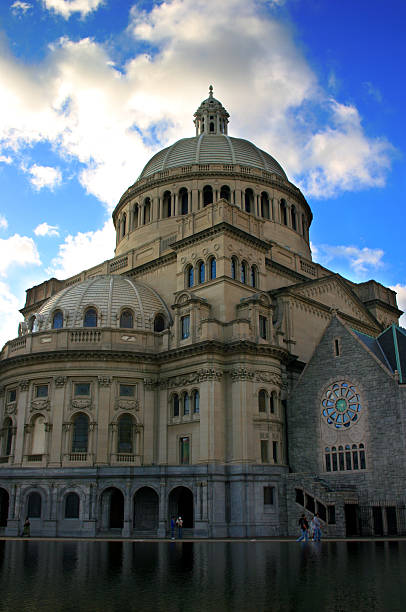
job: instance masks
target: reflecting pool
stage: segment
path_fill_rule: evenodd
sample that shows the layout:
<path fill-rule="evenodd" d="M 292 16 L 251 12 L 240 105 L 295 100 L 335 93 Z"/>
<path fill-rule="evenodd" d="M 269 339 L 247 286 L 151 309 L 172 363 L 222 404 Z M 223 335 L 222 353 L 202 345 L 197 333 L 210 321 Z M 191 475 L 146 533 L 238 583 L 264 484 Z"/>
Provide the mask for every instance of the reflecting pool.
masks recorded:
<path fill-rule="evenodd" d="M 0 610 L 17 612 L 52 611 L 76 612 L 83 611 L 199 611 L 327 611 L 331 612 L 404 610 L 406 598 L 406 542 L 331 542 L 298 544 L 294 542 L 154 542 L 0 541 Z"/>

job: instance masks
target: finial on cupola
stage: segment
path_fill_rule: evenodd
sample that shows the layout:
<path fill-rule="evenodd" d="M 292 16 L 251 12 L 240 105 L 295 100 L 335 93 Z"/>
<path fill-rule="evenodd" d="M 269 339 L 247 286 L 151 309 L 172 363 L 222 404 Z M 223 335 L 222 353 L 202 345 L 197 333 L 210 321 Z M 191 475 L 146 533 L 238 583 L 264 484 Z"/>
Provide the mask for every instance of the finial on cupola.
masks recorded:
<path fill-rule="evenodd" d="M 212 98 L 213 96 L 213 87 L 211 84 L 209 87 L 209 97 Z"/>
<path fill-rule="evenodd" d="M 229 114 L 218 100 L 213 97 L 213 86 L 209 85 L 209 97 L 203 101 L 197 110 L 194 114 L 194 123 L 196 127 L 196 137 L 204 134 L 215 135 L 224 134 L 222 135 L 227 135 L 228 127 Z"/>

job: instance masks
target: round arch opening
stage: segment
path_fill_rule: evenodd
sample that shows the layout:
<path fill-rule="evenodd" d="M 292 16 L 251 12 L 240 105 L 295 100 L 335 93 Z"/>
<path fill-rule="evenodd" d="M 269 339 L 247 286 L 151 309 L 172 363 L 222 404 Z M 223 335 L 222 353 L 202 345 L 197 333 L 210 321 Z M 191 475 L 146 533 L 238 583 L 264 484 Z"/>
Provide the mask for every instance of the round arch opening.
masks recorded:
<path fill-rule="evenodd" d="M 194 519 L 193 494 L 190 489 L 180 486 L 172 490 L 169 496 L 169 501 L 168 505 L 169 513 L 169 521 L 172 516 L 176 517 L 181 516 L 183 520 L 183 528 L 194 528 Z"/>
<path fill-rule="evenodd" d="M 158 530 L 159 512 L 159 501 L 158 494 L 150 487 L 141 487 L 134 495 L 134 510 L 133 523 L 134 529 L 143 531 L 148 530 Z"/>
<path fill-rule="evenodd" d="M 124 497 L 122 492 L 118 489 L 114 487 L 110 487 L 104 491 L 101 497 L 101 525 L 102 529 L 119 529 L 123 528 L 124 522 Z"/>

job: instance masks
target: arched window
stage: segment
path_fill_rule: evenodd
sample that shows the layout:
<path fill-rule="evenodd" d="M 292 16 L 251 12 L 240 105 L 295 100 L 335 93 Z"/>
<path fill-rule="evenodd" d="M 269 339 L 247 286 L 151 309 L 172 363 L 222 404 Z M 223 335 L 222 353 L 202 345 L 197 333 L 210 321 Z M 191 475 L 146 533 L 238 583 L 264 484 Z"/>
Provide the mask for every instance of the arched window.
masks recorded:
<path fill-rule="evenodd" d="M 40 415 L 34 420 L 32 432 L 31 455 L 41 455 L 45 453 L 45 420 L 44 416 Z"/>
<path fill-rule="evenodd" d="M 192 265 L 188 265 L 186 271 L 187 287 L 193 287 L 194 283 L 194 269 Z"/>
<path fill-rule="evenodd" d="M 178 394 L 174 394 L 172 397 L 172 411 L 173 417 L 179 417 L 179 398 Z"/>
<path fill-rule="evenodd" d="M 287 208 L 286 203 L 284 199 L 281 199 L 280 206 L 281 219 L 281 223 L 286 226 L 287 226 Z"/>
<path fill-rule="evenodd" d="M 135 230 L 138 226 L 139 216 L 139 208 L 138 204 L 136 204 L 134 205 L 133 214 L 133 227 Z"/>
<path fill-rule="evenodd" d="M 216 261 L 215 257 L 210 257 L 209 262 L 209 267 L 208 265 L 210 280 L 212 280 L 216 278 Z"/>
<path fill-rule="evenodd" d="M 190 403 L 189 394 L 186 392 L 183 396 L 183 414 L 187 416 L 188 415 L 190 414 Z"/>
<path fill-rule="evenodd" d="M 119 454 L 124 453 L 133 453 L 133 434 L 133 420 L 131 415 L 125 414 L 119 418 L 118 423 L 118 435 L 117 439 L 118 443 L 117 451 Z"/>
<path fill-rule="evenodd" d="M 206 206 L 213 203 L 213 190 L 211 186 L 207 185 L 203 187 L 203 206 Z"/>
<path fill-rule="evenodd" d="M 2 452 L 3 456 L 10 456 L 12 448 L 13 428 L 12 420 L 9 417 L 4 420 L 3 427 L 3 435 Z"/>
<path fill-rule="evenodd" d="M 144 202 L 143 215 L 143 223 L 144 225 L 150 222 L 151 218 L 151 201 L 149 197 L 147 197 Z"/>
<path fill-rule="evenodd" d="M 165 328 L 165 319 L 163 315 L 159 314 L 158 313 L 155 317 L 154 322 L 154 332 L 160 332 L 164 330 Z"/>
<path fill-rule="evenodd" d="M 163 197 L 163 203 L 162 216 L 163 218 L 167 218 L 171 216 L 171 194 L 169 191 L 165 191 Z"/>
<path fill-rule="evenodd" d="M 124 237 L 126 232 L 126 213 L 124 213 L 122 217 L 121 226 L 121 233 L 122 237 Z"/>
<path fill-rule="evenodd" d="M 204 133 L 204 117 L 201 121 L 201 128 L 200 132 L 203 133 Z"/>
<path fill-rule="evenodd" d="M 305 238 L 306 234 L 306 231 L 305 218 L 303 214 L 302 217 L 302 234 Z"/>
<path fill-rule="evenodd" d="M 205 281 L 205 266 L 204 262 L 200 261 L 197 266 L 198 268 L 198 280 L 199 284 L 204 283 Z"/>
<path fill-rule="evenodd" d="M 255 212 L 254 211 L 254 194 L 252 189 L 248 187 L 245 191 L 245 211 L 249 213 Z"/>
<path fill-rule="evenodd" d="M 134 326 L 134 318 L 133 313 L 131 310 L 127 309 L 123 311 L 122 312 L 120 316 L 120 328 L 133 328 Z"/>
<path fill-rule="evenodd" d="M 28 498 L 28 502 L 27 515 L 30 518 L 41 518 L 41 512 L 42 500 L 40 494 L 37 492 L 31 492 Z"/>
<path fill-rule="evenodd" d="M 85 313 L 83 326 L 86 327 L 97 327 L 97 313 L 95 308 L 91 307 L 87 309 Z"/>
<path fill-rule="evenodd" d="M 251 267 L 251 280 L 250 278 L 251 286 L 254 288 L 258 287 L 258 271 L 257 266 L 253 265 Z"/>
<path fill-rule="evenodd" d="M 87 453 L 88 446 L 88 442 L 89 420 L 86 414 L 80 412 L 74 419 L 73 424 L 72 447 L 72 453 Z"/>
<path fill-rule="evenodd" d="M 231 278 L 236 280 L 237 276 L 238 262 L 237 258 L 233 256 L 231 260 Z"/>
<path fill-rule="evenodd" d="M 183 215 L 188 214 L 188 192 L 186 188 L 181 188 L 179 192 L 180 208 L 181 214 Z"/>
<path fill-rule="evenodd" d="M 258 396 L 258 408 L 259 412 L 266 412 L 266 397 L 267 395 L 265 390 L 260 390 Z"/>
<path fill-rule="evenodd" d="M 274 392 L 272 392 L 270 396 L 270 411 L 273 415 L 275 413 L 276 409 L 276 393 Z"/>
<path fill-rule="evenodd" d="M 199 392 L 198 390 L 194 390 L 193 393 L 192 398 L 193 396 L 193 413 L 195 414 L 199 414 L 200 410 L 200 399 Z"/>
<path fill-rule="evenodd" d="M 53 313 L 52 324 L 52 329 L 59 329 L 63 327 L 63 315 L 62 311 L 58 310 Z"/>
<path fill-rule="evenodd" d="M 214 122 L 210 122 L 210 133 L 214 133 L 215 129 Z"/>
<path fill-rule="evenodd" d="M 267 193 L 262 191 L 261 196 L 261 216 L 264 218 L 269 219 L 270 217 L 270 213 L 269 198 Z"/>
<path fill-rule="evenodd" d="M 297 216 L 296 209 L 294 205 L 292 205 L 291 210 L 291 214 L 292 228 L 295 230 L 297 230 Z"/>
<path fill-rule="evenodd" d="M 227 200 L 229 202 L 231 202 L 231 194 L 230 187 L 226 185 L 223 185 L 220 190 L 220 198 Z"/>
<path fill-rule="evenodd" d="M 76 493 L 72 492 L 66 496 L 65 501 L 65 519 L 79 519 L 80 501 L 79 497 Z"/>
<path fill-rule="evenodd" d="M 240 277 L 241 282 L 245 284 L 247 283 L 247 262 L 243 261 L 241 264 Z"/>

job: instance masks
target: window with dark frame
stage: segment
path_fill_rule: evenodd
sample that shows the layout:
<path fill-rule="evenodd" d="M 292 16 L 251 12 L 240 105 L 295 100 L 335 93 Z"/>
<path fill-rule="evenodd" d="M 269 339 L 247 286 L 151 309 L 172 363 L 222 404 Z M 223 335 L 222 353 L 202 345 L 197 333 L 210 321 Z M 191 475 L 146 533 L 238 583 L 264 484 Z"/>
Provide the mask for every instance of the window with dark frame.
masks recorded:
<path fill-rule="evenodd" d="M 35 397 L 38 398 L 47 398 L 48 396 L 48 385 L 36 385 L 35 390 Z"/>
<path fill-rule="evenodd" d="M 186 436 L 182 437 L 181 436 L 179 442 L 180 448 L 180 464 L 184 465 L 190 463 L 190 438 Z"/>
<path fill-rule="evenodd" d="M 268 440 L 262 440 L 260 441 L 261 455 L 261 463 L 269 463 L 269 454 L 268 449 L 269 445 Z"/>
<path fill-rule="evenodd" d="M 16 401 L 17 394 L 17 390 L 15 389 L 11 389 L 8 391 L 7 400 L 8 403 L 12 403 Z"/>
<path fill-rule="evenodd" d="M 261 338 L 266 340 L 267 338 L 267 317 L 263 316 L 264 315 L 259 315 L 259 334 Z"/>
<path fill-rule="evenodd" d="M 77 396 L 89 396 L 90 394 L 90 383 L 75 383 L 74 386 L 74 395 Z"/>
<path fill-rule="evenodd" d="M 264 489 L 264 505 L 273 505 L 274 503 L 274 487 L 270 486 L 264 486 L 263 491 Z"/>
<path fill-rule="evenodd" d="M 184 339 L 188 338 L 190 335 L 190 315 L 186 315 L 182 317 L 181 318 L 181 338 Z"/>
<path fill-rule="evenodd" d="M 135 393 L 135 385 L 124 384 L 120 384 L 119 387 L 119 393 L 120 397 L 134 397 Z"/>

